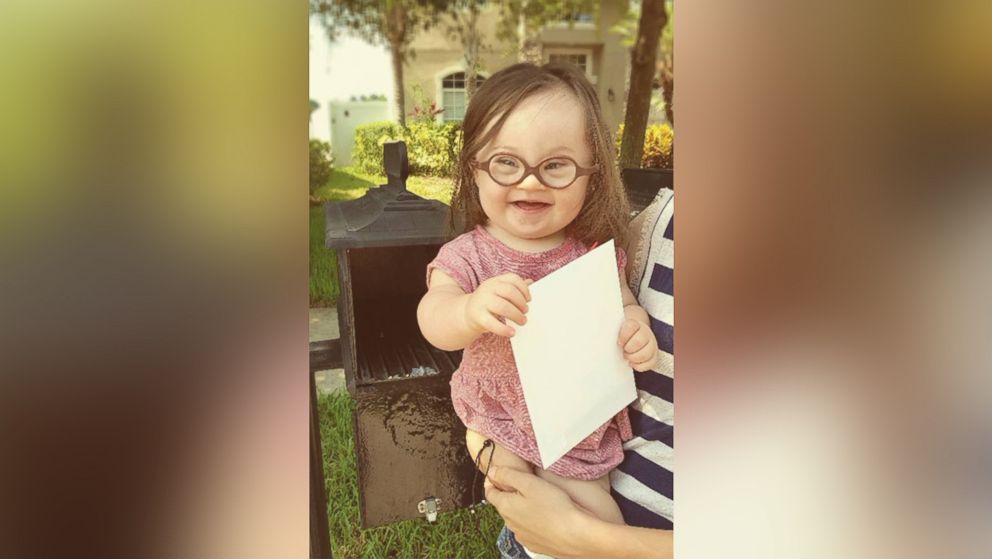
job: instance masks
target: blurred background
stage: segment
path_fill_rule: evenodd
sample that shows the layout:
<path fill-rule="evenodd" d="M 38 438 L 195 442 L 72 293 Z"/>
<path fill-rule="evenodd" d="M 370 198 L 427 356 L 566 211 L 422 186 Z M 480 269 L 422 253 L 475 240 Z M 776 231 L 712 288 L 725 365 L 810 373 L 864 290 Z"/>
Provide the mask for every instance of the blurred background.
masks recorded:
<path fill-rule="evenodd" d="M 337 143 L 332 102 L 386 105 L 373 122 L 414 125 L 417 112 L 439 129 L 455 118 L 472 82 L 461 58 L 440 59 L 456 41 L 440 19 L 410 37 L 413 50 L 398 81 L 384 42 L 370 40 L 361 23 L 329 26 L 312 3 L 218 1 L 141 5 L 113 0 L 80 3 L 13 0 L 0 4 L 0 438 L 0 555 L 7 557 L 301 557 L 309 553 L 306 317 L 336 297 L 329 285 L 304 287 L 313 276 L 311 201 L 347 196 L 381 182 L 352 161 L 331 161 Z M 681 557 L 989 557 L 992 486 L 989 482 L 992 309 L 990 154 L 992 122 L 992 16 L 988 2 L 796 3 L 760 0 L 733 4 L 678 3 L 678 85 L 670 103 L 655 102 L 653 124 L 678 124 L 677 393 L 676 553 Z M 540 56 L 556 54 L 585 64 L 620 127 L 627 77 L 609 62 L 623 57 L 610 28 L 590 31 L 583 10 L 542 24 Z M 316 51 L 364 40 L 381 60 L 355 90 L 322 91 L 313 76 L 338 84 L 335 61 L 304 64 Z M 477 21 L 489 21 L 475 76 L 483 78 L 517 56 L 499 34 L 501 15 L 486 2 Z M 313 136 L 334 174 L 350 167 L 351 187 L 308 182 L 306 146 Z M 553 37 L 601 33 L 601 47 L 550 41 Z M 619 6 L 605 2 L 589 15 L 620 14 Z"/>

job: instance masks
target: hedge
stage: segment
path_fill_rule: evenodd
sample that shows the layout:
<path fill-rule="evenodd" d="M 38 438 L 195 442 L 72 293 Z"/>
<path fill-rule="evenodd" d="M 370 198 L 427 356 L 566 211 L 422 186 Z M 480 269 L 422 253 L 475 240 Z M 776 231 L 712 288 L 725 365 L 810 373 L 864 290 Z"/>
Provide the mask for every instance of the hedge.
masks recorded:
<path fill-rule="evenodd" d="M 325 184 L 329 180 L 333 167 L 333 160 L 331 154 L 331 148 L 328 143 L 314 139 L 309 139 L 309 189 L 311 193 Z"/>
<path fill-rule="evenodd" d="M 674 134 L 670 125 L 666 123 L 647 126 L 645 134 L 645 140 L 641 163 L 641 168 L 663 168 L 668 169 L 673 168 L 673 146 Z M 615 139 L 618 158 L 624 127 L 621 122 Z"/>
<path fill-rule="evenodd" d="M 407 145 L 411 175 L 450 176 L 456 164 L 462 141 L 462 132 L 459 123 L 412 122 L 406 129 L 393 122 L 375 122 L 355 127 L 355 148 L 353 154 L 353 165 L 365 174 L 383 174 L 383 155 L 382 146 L 386 141 L 404 140 Z"/>
<path fill-rule="evenodd" d="M 387 121 L 382 121 L 356 126 L 354 134 L 354 149 L 352 155 L 353 165 L 366 174 L 373 174 L 378 175 L 383 173 L 384 165 L 382 145 L 387 142 L 403 139 L 403 128 L 396 123 Z"/>
<path fill-rule="evenodd" d="M 413 122 L 404 128 L 394 122 L 382 121 L 358 126 L 355 130 L 355 148 L 353 154 L 353 163 L 362 173 L 379 175 L 383 173 L 383 155 L 382 146 L 386 141 L 404 140 L 407 144 L 411 175 L 450 176 L 455 166 L 462 142 L 462 132 L 459 123 Z M 645 142 L 641 164 L 641 168 L 672 168 L 674 132 L 668 123 L 648 125 L 645 135 Z M 624 126 L 620 124 L 615 140 L 618 155 Z"/>

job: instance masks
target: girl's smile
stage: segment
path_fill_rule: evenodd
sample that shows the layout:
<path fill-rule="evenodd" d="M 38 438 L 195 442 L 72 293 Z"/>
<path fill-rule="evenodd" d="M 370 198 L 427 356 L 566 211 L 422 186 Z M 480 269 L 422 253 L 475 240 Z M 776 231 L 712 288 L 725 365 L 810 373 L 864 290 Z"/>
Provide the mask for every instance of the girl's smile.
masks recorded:
<path fill-rule="evenodd" d="M 537 214 L 550 208 L 551 204 L 547 202 L 520 200 L 512 202 L 511 203 L 516 209 L 526 214 Z"/>

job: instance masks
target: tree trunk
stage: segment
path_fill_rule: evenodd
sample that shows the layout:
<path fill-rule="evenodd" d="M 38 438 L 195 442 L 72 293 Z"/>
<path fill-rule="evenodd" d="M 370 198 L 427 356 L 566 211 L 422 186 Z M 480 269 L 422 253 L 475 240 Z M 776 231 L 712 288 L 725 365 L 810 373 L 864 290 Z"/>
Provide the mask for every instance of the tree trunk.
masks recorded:
<path fill-rule="evenodd" d="M 542 59 L 538 37 L 540 30 L 530 23 L 526 15 L 527 7 L 527 2 L 524 1 L 520 11 L 518 27 L 518 35 L 519 39 L 518 52 L 518 62 L 527 62 L 538 65 L 542 64 Z"/>
<path fill-rule="evenodd" d="M 392 57 L 392 62 L 394 89 L 394 99 L 397 121 L 401 126 L 405 126 L 405 93 L 403 77 L 403 65 L 406 59 L 406 51 L 408 28 L 408 19 L 406 10 L 403 2 L 387 2 L 388 10 L 385 15 L 383 34 L 387 40 Z"/>
<path fill-rule="evenodd" d="M 475 92 L 477 75 L 478 61 L 478 51 L 477 46 L 473 53 L 471 45 L 466 52 L 465 60 L 466 60 L 465 84 L 466 92 L 466 104 L 470 101 Z"/>
<path fill-rule="evenodd" d="M 465 86 L 466 90 L 466 103 L 469 102 L 476 89 L 476 82 L 477 70 L 479 67 L 480 45 L 481 39 L 477 25 L 478 19 L 478 12 L 471 7 L 464 26 L 463 44 L 465 48 L 465 54 L 466 70 L 465 74 L 466 80 Z"/>
<path fill-rule="evenodd" d="M 619 164 L 621 168 L 639 168 L 641 163 L 647 120 L 649 113 L 653 79 L 655 72 L 660 36 L 667 19 L 663 0 L 643 0 L 636 41 L 631 53 L 631 70 Z"/>
<path fill-rule="evenodd" d="M 665 110 L 667 119 L 674 129 L 674 114 L 673 103 L 674 77 L 673 56 L 669 54 L 665 56 L 665 61 L 661 73 L 662 92 L 665 103 Z"/>
<path fill-rule="evenodd" d="M 392 56 L 392 64 L 394 88 L 394 108 L 396 111 L 397 121 L 401 126 L 405 126 L 405 95 L 403 79 L 403 66 L 404 54 L 400 45 L 391 44 L 390 48 Z"/>

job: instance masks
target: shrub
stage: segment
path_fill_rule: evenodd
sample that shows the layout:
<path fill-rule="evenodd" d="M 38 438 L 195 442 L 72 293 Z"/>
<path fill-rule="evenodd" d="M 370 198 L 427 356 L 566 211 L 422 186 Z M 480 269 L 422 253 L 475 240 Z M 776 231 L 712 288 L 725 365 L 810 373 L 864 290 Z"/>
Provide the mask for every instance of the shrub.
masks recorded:
<path fill-rule="evenodd" d="M 461 129 L 458 123 L 439 123 L 431 121 L 412 122 L 406 131 L 405 135 L 412 174 L 419 175 L 444 176 L 450 176 L 454 168 L 461 145 Z"/>
<path fill-rule="evenodd" d="M 396 123 L 388 121 L 380 121 L 357 126 L 354 133 L 354 148 L 352 156 L 353 165 L 360 171 L 367 174 L 379 175 L 383 173 L 383 144 L 389 141 L 404 139 L 404 132 L 402 127 Z"/>
<path fill-rule="evenodd" d="M 412 94 L 413 98 L 413 111 L 407 114 L 408 118 L 407 122 L 422 123 L 430 123 L 434 122 L 437 115 L 443 113 L 444 109 L 438 108 L 437 102 L 430 99 L 425 93 L 421 85 L 418 84 L 413 86 Z"/>
<path fill-rule="evenodd" d="M 459 123 L 440 123 L 433 121 L 417 121 L 412 123 L 405 129 L 393 122 L 377 122 L 359 126 L 355 130 L 355 146 L 353 154 L 354 166 L 364 174 L 381 175 L 383 171 L 383 144 L 388 141 L 402 140 L 406 141 L 411 175 L 449 176 L 452 172 L 461 148 L 462 135 Z"/>
<path fill-rule="evenodd" d="M 333 164 L 329 144 L 320 140 L 312 139 L 309 142 L 309 189 L 311 193 L 325 184 L 329 180 L 333 168 Z"/>
<path fill-rule="evenodd" d="M 667 123 L 662 124 L 649 126 L 646 130 L 644 152 L 642 158 L 642 167 L 649 168 L 673 168 L 673 130 Z"/>
<path fill-rule="evenodd" d="M 673 145 L 674 135 L 673 130 L 669 124 L 663 123 L 648 126 L 645 133 L 645 142 L 641 162 L 641 168 L 673 168 Z M 618 158 L 624 127 L 621 122 L 615 139 Z"/>

